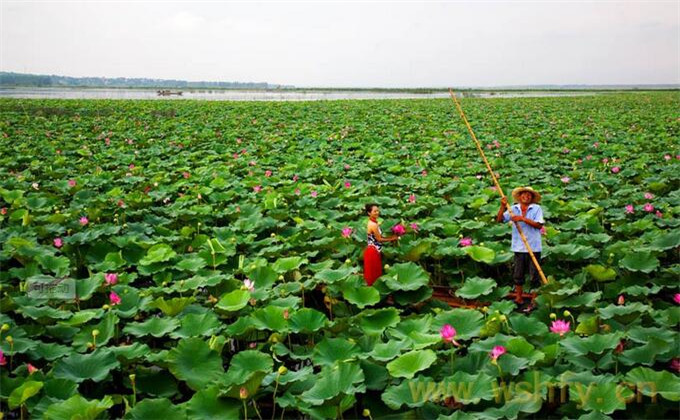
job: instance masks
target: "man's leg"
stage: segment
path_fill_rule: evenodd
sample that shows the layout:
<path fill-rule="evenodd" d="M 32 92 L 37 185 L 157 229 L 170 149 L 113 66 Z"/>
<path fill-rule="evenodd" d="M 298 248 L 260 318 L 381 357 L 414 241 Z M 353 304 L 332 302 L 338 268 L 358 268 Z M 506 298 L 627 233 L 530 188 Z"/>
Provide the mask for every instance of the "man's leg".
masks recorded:
<path fill-rule="evenodd" d="M 537 288 L 541 285 L 539 273 L 535 265 L 529 255 L 529 273 L 531 278 L 531 282 L 532 288 Z M 534 252 L 534 255 L 539 264 L 541 263 L 541 252 Z"/>
<path fill-rule="evenodd" d="M 526 253 L 522 253 L 516 252 L 514 255 L 514 264 L 513 279 L 515 286 L 514 293 L 515 291 L 515 302 L 522 303 L 523 301 L 522 295 L 523 291 L 523 285 L 525 277 L 526 269 L 526 257 L 529 255 Z"/>

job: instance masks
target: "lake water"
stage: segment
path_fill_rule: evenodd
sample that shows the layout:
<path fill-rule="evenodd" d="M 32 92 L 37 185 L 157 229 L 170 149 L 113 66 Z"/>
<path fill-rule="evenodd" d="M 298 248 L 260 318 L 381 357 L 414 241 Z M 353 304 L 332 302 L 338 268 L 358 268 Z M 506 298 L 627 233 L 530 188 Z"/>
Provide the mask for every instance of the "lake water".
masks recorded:
<path fill-rule="evenodd" d="M 155 90 L 149 89 L 118 89 L 96 88 L 0 88 L 0 97 L 11 98 L 58 99 L 117 99 L 180 100 L 219 100 L 242 101 L 293 101 L 389 99 L 416 99 L 449 98 L 448 92 L 422 93 L 377 92 L 361 91 L 287 91 L 265 90 L 182 90 L 182 96 L 159 96 Z M 594 92 L 517 91 L 515 92 L 483 92 L 465 93 L 465 97 L 486 98 L 533 97 L 574 96 L 594 95 Z"/>

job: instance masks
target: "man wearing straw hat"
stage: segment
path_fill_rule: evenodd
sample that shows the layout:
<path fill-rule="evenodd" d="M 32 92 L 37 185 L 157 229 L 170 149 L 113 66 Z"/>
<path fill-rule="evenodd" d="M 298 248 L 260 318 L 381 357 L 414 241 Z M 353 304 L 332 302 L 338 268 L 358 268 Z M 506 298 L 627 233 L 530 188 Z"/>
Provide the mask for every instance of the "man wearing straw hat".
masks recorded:
<path fill-rule="evenodd" d="M 512 218 L 507 210 L 507 200 L 504 196 L 501 200 L 501 207 L 497 215 L 497 222 L 518 222 L 525 236 L 530 247 L 539 263 L 542 249 L 541 236 L 541 229 L 545 223 L 542 208 L 538 204 L 541 200 L 541 194 L 530 187 L 517 187 L 512 192 L 512 196 L 516 203 L 512 207 Z M 540 286 L 539 273 L 532 261 L 528 252 L 520 236 L 515 223 L 512 223 L 512 242 L 511 249 L 514 253 L 514 263 L 513 278 L 515 286 L 516 303 L 523 303 L 522 290 L 526 274 L 530 274 L 532 286 Z"/>

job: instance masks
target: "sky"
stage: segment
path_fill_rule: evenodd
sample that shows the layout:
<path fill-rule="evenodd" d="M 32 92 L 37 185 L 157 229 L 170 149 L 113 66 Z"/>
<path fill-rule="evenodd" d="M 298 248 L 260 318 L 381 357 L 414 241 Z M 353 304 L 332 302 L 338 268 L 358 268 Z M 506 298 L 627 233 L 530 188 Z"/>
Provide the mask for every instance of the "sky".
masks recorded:
<path fill-rule="evenodd" d="M 103 77 L 136 77 L 198 81 L 264 82 L 305 87 L 454 87 L 567 84 L 680 84 L 680 1 L 553 1 L 343 2 L 321 1 L 294 2 L 160 1 L 0 1 L 0 70 L 27 73 Z"/>

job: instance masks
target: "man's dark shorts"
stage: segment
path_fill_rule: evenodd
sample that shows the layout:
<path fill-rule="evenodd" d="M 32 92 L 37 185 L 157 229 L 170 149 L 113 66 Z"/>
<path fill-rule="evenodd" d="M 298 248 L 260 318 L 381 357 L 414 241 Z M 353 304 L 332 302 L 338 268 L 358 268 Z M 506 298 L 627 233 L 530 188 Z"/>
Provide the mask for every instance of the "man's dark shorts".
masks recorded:
<path fill-rule="evenodd" d="M 514 263 L 513 280 L 516 285 L 523 285 L 525 281 L 525 277 L 527 273 L 530 275 L 531 281 L 531 285 L 534 287 L 540 287 L 540 279 L 538 271 L 532 261 L 529 253 L 514 252 Z M 541 252 L 533 252 L 540 265 L 541 259 Z"/>

